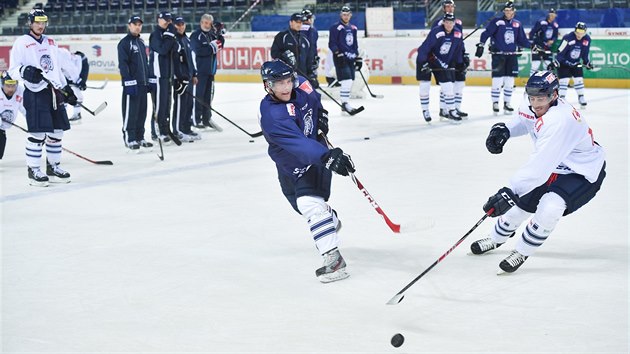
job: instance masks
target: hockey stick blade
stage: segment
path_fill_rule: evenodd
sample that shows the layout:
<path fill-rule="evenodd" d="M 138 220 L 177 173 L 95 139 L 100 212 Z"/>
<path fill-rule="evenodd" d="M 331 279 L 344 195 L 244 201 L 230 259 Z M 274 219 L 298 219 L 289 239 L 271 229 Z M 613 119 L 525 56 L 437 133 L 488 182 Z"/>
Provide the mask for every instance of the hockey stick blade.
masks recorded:
<path fill-rule="evenodd" d="M 350 115 L 353 116 L 361 112 L 365 109 L 363 106 L 361 106 L 359 107 L 354 109 L 350 111 L 349 111 L 345 109 L 343 110 L 346 112 Z"/>
<path fill-rule="evenodd" d="M 181 146 L 182 144 L 181 140 L 169 129 L 168 134 L 168 135 L 177 146 Z"/>
<path fill-rule="evenodd" d="M 92 89 L 96 89 L 101 90 L 105 88 L 108 82 L 108 78 L 105 78 L 105 79 L 102 85 L 98 86 L 92 86 L 86 85 L 87 88 Z"/>
<path fill-rule="evenodd" d="M 403 300 L 404 296 L 404 295 L 401 294 L 397 294 L 391 298 L 387 303 L 387 305 L 395 305 L 399 303 Z"/>
<path fill-rule="evenodd" d="M 93 111 L 88 108 L 81 103 L 78 104 L 89 113 L 94 116 L 95 116 L 104 110 L 107 106 L 107 102 L 106 101 L 102 103 L 98 106 L 96 110 Z"/>
<path fill-rule="evenodd" d="M 372 92 L 365 77 L 361 71 L 359 70 L 358 70 L 361 77 L 371 97 L 381 99 L 385 97 L 383 95 L 379 95 L 372 93 Z"/>

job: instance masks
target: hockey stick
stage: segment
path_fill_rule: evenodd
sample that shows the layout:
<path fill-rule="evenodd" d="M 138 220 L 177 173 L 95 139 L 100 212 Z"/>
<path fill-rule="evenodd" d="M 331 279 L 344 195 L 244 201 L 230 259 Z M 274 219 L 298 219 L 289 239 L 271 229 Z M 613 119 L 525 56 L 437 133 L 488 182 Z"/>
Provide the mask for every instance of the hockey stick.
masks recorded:
<path fill-rule="evenodd" d="M 62 150 L 72 154 L 82 159 L 94 164 L 101 165 L 113 165 L 113 162 L 109 160 L 103 160 L 99 161 L 90 159 L 72 151 L 62 146 Z M 4 120 L 2 120 L 12 125 L 26 133 L 28 133 L 28 131 L 22 127 L 14 123 Z"/>
<path fill-rule="evenodd" d="M 448 255 L 458 246 L 495 210 L 491 209 L 462 237 L 448 250 L 443 254 L 430 266 L 418 276 L 409 283 L 401 290 L 395 295 L 386 303 L 389 305 L 395 305 L 399 303 L 403 300 L 405 292 L 414 284 L 427 273 L 432 269 Z"/>
<path fill-rule="evenodd" d="M 108 82 L 108 78 L 105 78 L 105 79 L 102 85 L 98 86 L 94 86 L 86 85 L 87 88 L 92 89 L 96 89 L 100 90 L 104 89 Z"/>
<path fill-rule="evenodd" d="M 358 70 L 363 81 L 368 91 L 373 98 L 377 98 L 381 99 L 385 97 L 383 95 L 379 95 L 373 94 L 367 82 L 367 81 L 361 71 L 362 70 Z"/>
<path fill-rule="evenodd" d="M 105 101 L 98 106 L 96 110 L 93 111 L 86 107 L 80 102 L 76 102 L 89 113 L 94 116 L 95 116 L 102 111 L 107 107 L 107 102 Z M 66 92 L 61 89 L 57 89 L 53 83 L 48 79 L 45 77 L 43 77 L 43 81 L 47 83 L 50 88 L 54 90 L 58 90 L 61 93 L 66 97 L 69 95 Z"/>
<path fill-rule="evenodd" d="M 231 31 L 247 14 L 249 14 L 254 7 L 257 6 L 260 1 L 261 0 L 256 0 L 238 19 L 228 28 L 227 32 Z"/>
<path fill-rule="evenodd" d="M 201 99 L 190 92 L 186 90 L 185 92 L 191 96 L 199 103 L 203 106 L 211 110 L 240 130 L 249 136 L 253 138 L 259 137 L 263 135 L 263 132 L 261 131 L 253 134 L 248 132 L 232 121 L 219 112 L 217 111 L 208 104 Z"/>
<path fill-rule="evenodd" d="M 320 86 L 316 87 L 321 91 L 340 107 L 342 108 L 342 110 L 352 116 L 357 114 L 364 110 L 364 106 L 361 106 L 352 110 L 346 110 L 344 106 L 336 100 L 336 99 Z M 296 68 L 295 70 L 297 71 L 299 75 L 303 76 L 305 78 L 309 77 L 308 76 Z"/>
<path fill-rule="evenodd" d="M 401 225 L 393 222 L 389 218 L 378 204 L 376 201 L 354 174 L 355 173 L 348 173 L 357 187 L 363 194 L 367 199 L 376 212 L 381 215 L 383 219 L 390 229 L 395 233 L 400 233 Z M 334 148 L 326 135 L 322 134 L 323 137 L 329 147 L 330 148 Z"/>
<path fill-rule="evenodd" d="M 159 137 L 159 126 L 157 122 L 157 112 L 155 108 L 155 103 L 153 99 L 153 97 L 154 93 L 151 93 L 152 99 L 152 106 L 153 110 L 152 119 L 152 123 L 157 136 L 158 146 L 159 144 L 160 153 L 158 154 L 158 158 L 162 161 L 164 161 L 164 153 L 163 148 L 162 141 Z"/>

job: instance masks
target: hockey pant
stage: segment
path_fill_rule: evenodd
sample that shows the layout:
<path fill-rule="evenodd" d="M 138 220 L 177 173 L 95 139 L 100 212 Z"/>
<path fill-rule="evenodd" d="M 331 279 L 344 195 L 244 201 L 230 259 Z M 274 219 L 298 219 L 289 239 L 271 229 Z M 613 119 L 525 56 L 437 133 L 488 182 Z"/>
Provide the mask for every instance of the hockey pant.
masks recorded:
<path fill-rule="evenodd" d="M 146 85 L 137 85 L 137 95 L 127 95 L 123 93 L 122 98 L 122 116 L 123 120 L 122 131 L 125 144 L 135 141 L 138 142 L 144 140 L 146 117 L 147 119 L 147 96 L 148 90 Z"/>

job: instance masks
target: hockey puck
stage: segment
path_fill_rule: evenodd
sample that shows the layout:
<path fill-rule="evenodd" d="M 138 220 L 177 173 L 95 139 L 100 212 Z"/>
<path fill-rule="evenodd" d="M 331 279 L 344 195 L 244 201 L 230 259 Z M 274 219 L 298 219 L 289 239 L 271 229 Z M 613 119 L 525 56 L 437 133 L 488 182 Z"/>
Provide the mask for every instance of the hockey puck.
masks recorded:
<path fill-rule="evenodd" d="M 370 137 L 364 137 L 364 140 L 370 140 Z"/>
<path fill-rule="evenodd" d="M 397 348 L 401 346 L 404 342 L 404 340 L 405 340 L 403 335 L 399 333 L 396 333 L 391 339 L 391 345 Z"/>
<path fill-rule="evenodd" d="M 253 143 L 256 141 L 253 140 L 249 140 L 249 143 Z"/>

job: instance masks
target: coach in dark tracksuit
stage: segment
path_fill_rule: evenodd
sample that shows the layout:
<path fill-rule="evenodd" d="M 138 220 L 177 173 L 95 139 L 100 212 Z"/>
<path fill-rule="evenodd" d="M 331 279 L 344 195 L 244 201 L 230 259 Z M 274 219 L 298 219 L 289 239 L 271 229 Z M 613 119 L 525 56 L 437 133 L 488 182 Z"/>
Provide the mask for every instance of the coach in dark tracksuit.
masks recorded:
<path fill-rule="evenodd" d="M 173 97 L 174 101 L 172 122 L 173 132 L 183 140 L 188 141 L 196 140 L 192 137 L 198 134 L 191 132 L 193 99 L 193 88 L 197 81 L 197 73 L 193 62 L 190 44 L 190 40 L 186 35 L 186 25 L 183 17 L 178 17 L 173 21 L 178 31 L 177 38 L 179 45 L 178 59 L 180 63 L 179 67 L 181 80 L 176 80 L 174 84 L 174 93 Z"/>
<path fill-rule="evenodd" d="M 176 38 L 176 29 L 172 22 L 171 14 L 167 11 L 163 11 L 158 16 L 158 25 L 151 34 L 149 40 L 150 51 L 149 66 L 152 76 L 157 77 L 157 86 L 155 92 L 152 92 L 152 96 L 154 105 L 154 113 L 157 117 L 159 133 L 154 131 L 154 126 L 152 126 L 152 138 L 156 139 L 158 134 L 163 142 L 171 142 L 167 134 L 170 130 L 168 122 L 171 104 L 172 89 L 173 67 L 178 64 L 178 44 Z"/>
<path fill-rule="evenodd" d="M 133 150 L 138 150 L 141 145 L 145 147 L 150 147 L 153 145 L 144 140 L 145 126 L 147 111 L 147 97 L 149 81 L 149 69 L 145 43 L 140 37 L 143 21 L 139 16 L 132 16 L 128 22 L 128 34 L 119 42 L 117 47 L 119 68 L 122 79 L 123 90 L 122 101 L 122 108 L 123 124 L 122 129 L 125 146 Z"/>
<path fill-rule="evenodd" d="M 280 32 L 275 36 L 271 47 L 270 54 L 273 59 L 279 59 L 290 65 L 302 76 L 308 76 L 308 72 L 311 71 L 312 58 L 311 57 L 311 44 L 308 38 L 301 33 L 303 18 L 302 13 L 294 13 L 291 17 L 289 23 L 289 29 Z"/>
<path fill-rule="evenodd" d="M 193 124 L 199 129 L 216 128 L 216 125 L 211 124 L 212 113 L 210 109 L 214 92 L 214 78 L 217 68 L 217 53 L 223 47 L 225 40 L 219 27 L 219 32 L 215 31 L 213 21 L 213 16 L 209 14 L 203 14 L 200 20 L 200 27 L 192 33 L 190 38 L 194 64 L 195 68 L 197 69 L 198 81 L 194 88 L 194 95 L 203 101 L 205 105 L 195 103 Z"/>

